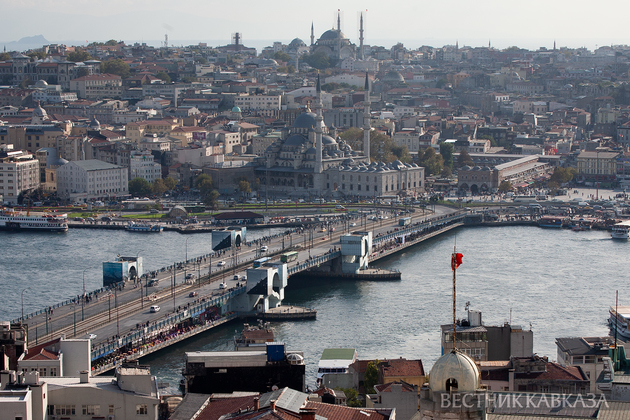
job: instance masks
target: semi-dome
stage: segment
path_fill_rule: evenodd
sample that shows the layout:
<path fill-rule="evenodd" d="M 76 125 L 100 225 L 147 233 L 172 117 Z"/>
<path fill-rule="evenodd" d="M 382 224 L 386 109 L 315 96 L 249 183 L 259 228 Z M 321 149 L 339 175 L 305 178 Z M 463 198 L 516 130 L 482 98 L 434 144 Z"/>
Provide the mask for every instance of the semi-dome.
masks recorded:
<path fill-rule="evenodd" d="M 240 113 L 241 111 L 240 107 L 236 106 L 234 106 L 231 111 L 231 112 L 236 113 Z"/>
<path fill-rule="evenodd" d="M 284 145 L 289 146 L 300 146 L 307 142 L 308 140 L 307 138 L 303 136 L 298 134 L 295 134 L 289 137 L 288 137 L 284 144 Z"/>
<path fill-rule="evenodd" d="M 35 83 L 35 87 L 40 88 L 45 88 L 49 85 L 48 84 L 45 80 L 41 79 Z"/>
<path fill-rule="evenodd" d="M 331 137 L 327 135 L 322 135 L 322 144 L 325 145 L 334 145 L 338 143 Z"/>
<path fill-rule="evenodd" d="M 38 101 L 38 105 L 33 111 L 33 116 L 39 117 L 43 119 L 46 118 L 47 118 L 47 113 L 44 108 L 42 108 L 40 103 Z"/>
<path fill-rule="evenodd" d="M 468 356 L 460 351 L 454 350 L 444 355 L 437 360 L 430 371 L 429 380 L 430 389 L 434 392 L 446 392 L 450 391 L 463 392 L 474 392 L 480 387 L 480 373 L 474 361 Z"/>
<path fill-rule="evenodd" d="M 292 128 L 316 128 L 316 114 L 311 112 L 307 112 L 299 115 L 294 121 Z"/>

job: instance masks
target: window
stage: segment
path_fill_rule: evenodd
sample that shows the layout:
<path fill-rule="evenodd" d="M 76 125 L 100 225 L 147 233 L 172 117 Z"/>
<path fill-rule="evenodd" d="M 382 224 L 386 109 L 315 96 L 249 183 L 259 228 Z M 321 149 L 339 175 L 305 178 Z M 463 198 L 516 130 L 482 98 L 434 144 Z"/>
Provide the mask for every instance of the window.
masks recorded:
<path fill-rule="evenodd" d="M 85 415 L 99 415 L 100 413 L 100 405 L 83 405 L 82 408 L 82 414 Z"/>
<path fill-rule="evenodd" d="M 148 409 L 146 404 L 139 404 L 137 405 L 136 406 L 136 414 L 139 415 L 148 415 Z"/>
<path fill-rule="evenodd" d="M 51 367 L 50 372 L 50 376 L 52 377 L 56 377 L 57 375 L 57 368 L 55 367 Z"/>
<path fill-rule="evenodd" d="M 76 414 L 75 405 L 56 405 L 55 408 L 55 415 L 63 415 L 67 416 L 70 415 L 74 415 Z"/>
<path fill-rule="evenodd" d="M 108 414 L 110 415 L 114 415 L 115 411 L 114 410 L 114 405 L 109 404 L 111 405 L 109 405 Z"/>

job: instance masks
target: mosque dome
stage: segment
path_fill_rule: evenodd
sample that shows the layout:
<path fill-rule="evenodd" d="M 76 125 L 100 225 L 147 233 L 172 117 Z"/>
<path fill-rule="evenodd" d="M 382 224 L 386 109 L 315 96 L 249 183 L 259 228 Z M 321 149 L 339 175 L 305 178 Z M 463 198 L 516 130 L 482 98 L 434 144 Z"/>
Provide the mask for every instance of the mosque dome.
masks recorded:
<path fill-rule="evenodd" d="M 89 128 L 93 130 L 100 130 L 100 123 L 93 114 L 93 117 L 89 125 Z"/>
<path fill-rule="evenodd" d="M 332 29 L 323 33 L 319 39 L 322 40 L 329 40 L 346 39 L 346 37 L 341 31 Z"/>
<path fill-rule="evenodd" d="M 444 355 L 437 360 L 430 371 L 429 380 L 429 386 L 433 392 L 445 392 L 449 391 L 466 392 L 475 392 L 480 386 L 480 373 L 475 363 L 470 357 L 459 351 L 455 350 Z"/>
<path fill-rule="evenodd" d="M 231 112 L 236 113 L 240 113 L 242 112 L 240 108 L 241 107 L 235 106 L 234 106 L 231 111 Z"/>
<path fill-rule="evenodd" d="M 34 107 L 33 114 L 31 114 L 35 117 L 39 117 L 41 119 L 46 119 L 48 118 L 47 113 L 44 108 L 43 109 L 39 103 L 38 104 L 38 105 L 35 109 Z"/>
<path fill-rule="evenodd" d="M 35 87 L 38 88 L 45 88 L 49 85 L 48 84 L 45 80 L 40 79 L 35 83 Z"/>
<path fill-rule="evenodd" d="M 303 113 L 298 116 L 293 123 L 292 128 L 305 128 L 303 129 L 311 128 L 315 129 L 316 125 L 316 114 L 311 112 L 306 112 L 308 113 Z"/>
<path fill-rule="evenodd" d="M 289 43 L 288 47 L 291 48 L 305 47 L 307 45 L 299 38 L 295 38 Z"/>
<path fill-rule="evenodd" d="M 403 76 L 398 72 L 394 70 L 391 70 L 383 77 L 382 81 L 386 83 L 404 83 L 405 81 Z"/>

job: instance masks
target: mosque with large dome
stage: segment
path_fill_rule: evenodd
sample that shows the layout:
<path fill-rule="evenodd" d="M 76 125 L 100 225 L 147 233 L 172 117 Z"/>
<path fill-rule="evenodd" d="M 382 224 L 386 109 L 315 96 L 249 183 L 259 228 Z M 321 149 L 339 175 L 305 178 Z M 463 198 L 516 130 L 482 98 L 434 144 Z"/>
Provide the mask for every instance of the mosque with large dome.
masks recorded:
<path fill-rule="evenodd" d="M 364 197 L 374 197 L 384 195 L 407 195 L 414 196 L 424 190 L 424 169 L 415 164 L 406 164 L 399 161 L 389 163 L 372 162 L 368 153 L 355 151 L 342 138 L 335 138 L 334 130 L 330 130 L 324 125 L 321 113 L 321 88 L 318 79 L 316 114 L 307 109 L 296 118 L 287 135 L 269 146 L 262 157 L 257 159 L 256 175 L 271 192 L 279 194 L 287 194 L 294 197 L 303 197 L 320 196 L 341 198 Z M 364 151 L 369 151 L 369 135 L 370 129 L 367 125 L 364 129 Z M 369 116 L 369 105 L 366 112 Z"/>
<path fill-rule="evenodd" d="M 312 45 L 311 50 L 312 53 L 324 53 L 330 58 L 340 60 L 357 57 L 357 48 L 355 44 L 351 43 L 349 39 L 345 36 L 341 30 L 341 19 L 338 13 L 337 24 L 337 29 L 333 28 L 324 32 L 316 42 Z"/>

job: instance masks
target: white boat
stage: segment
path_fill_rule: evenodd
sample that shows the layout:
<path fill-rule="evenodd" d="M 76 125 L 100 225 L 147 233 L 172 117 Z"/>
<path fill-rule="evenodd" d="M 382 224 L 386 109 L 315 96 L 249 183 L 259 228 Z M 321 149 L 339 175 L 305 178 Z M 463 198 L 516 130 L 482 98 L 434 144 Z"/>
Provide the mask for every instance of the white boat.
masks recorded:
<path fill-rule="evenodd" d="M 619 306 L 615 311 L 615 307 L 611 307 L 609 311 L 610 316 L 609 318 L 609 322 L 611 329 L 616 329 L 618 334 L 625 338 L 630 338 L 630 330 L 629 326 L 630 320 L 630 306 Z"/>
<path fill-rule="evenodd" d="M 129 222 L 129 223 L 125 229 L 132 232 L 153 233 L 158 233 L 163 231 L 163 227 L 157 224 L 153 224 L 153 225 L 146 223 Z"/>
<path fill-rule="evenodd" d="M 23 231 L 21 230 L 51 232 L 66 232 L 68 229 L 67 218 L 67 214 L 55 214 L 41 213 L 31 214 L 30 211 L 25 214 L 11 210 L 3 209 L 0 213 L 0 230 Z"/>
<path fill-rule="evenodd" d="M 612 227 L 611 235 L 612 239 L 628 240 L 629 236 L 630 221 L 625 221 L 620 223 L 616 224 Z"/>

